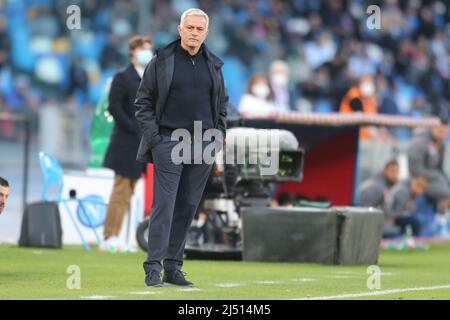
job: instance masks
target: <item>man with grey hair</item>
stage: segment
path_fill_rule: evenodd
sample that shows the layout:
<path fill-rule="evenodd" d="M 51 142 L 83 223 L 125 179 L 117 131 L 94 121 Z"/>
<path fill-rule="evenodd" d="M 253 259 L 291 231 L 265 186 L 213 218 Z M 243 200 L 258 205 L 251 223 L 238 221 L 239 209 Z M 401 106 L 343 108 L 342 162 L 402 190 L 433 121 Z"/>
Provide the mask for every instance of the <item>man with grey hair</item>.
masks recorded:
<path fill-rule="evenodd" d="M 148 244 L 148 256 L 144 264 L 146 286 L 161 286 L 163 282 L 186 286 L 193 284 L 186 280 L 182 271 L 183 255 L 188 229 L 197 210 L 208 178 L 212 169 L 212 165 L 204 162 L 175 163 L 171 151 L 180 141 L 171 139 L 173 130 L 184 129 L 193 135 L 194 129 L 194 121 L 201 121 L 203 131 L 218 128 L 222 141 L 217 141 L 222 147 L 225 140 L 228 100 L 221 69 L 223 62 L 209 50 L 204 43 L 208 33 L 209 18 L 206 13 L 199 9 L 189 9 L 183 13 L 178 30 L 180 38 L 158 51 L 146 68 L 135 99 L 136 117 L 143 133 L 136 160 L 144 162 L 152 162 L 154 166 L 154 187 L 153 202 L 150 217 Z M 199 146 L 204 149 L 207 145 L 203 140 Z M 196 152 L 191 152 L 189 157 L 195 157 Z M 162 282 L 160 274 L 165 269 Z"/>

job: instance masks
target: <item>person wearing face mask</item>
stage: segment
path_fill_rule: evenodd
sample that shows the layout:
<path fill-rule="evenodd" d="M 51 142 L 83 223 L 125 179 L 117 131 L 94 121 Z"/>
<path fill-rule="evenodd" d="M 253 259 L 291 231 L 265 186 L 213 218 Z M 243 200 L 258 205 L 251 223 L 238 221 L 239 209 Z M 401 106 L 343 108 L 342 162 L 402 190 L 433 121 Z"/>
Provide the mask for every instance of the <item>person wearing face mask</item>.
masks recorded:
<path fill-rule="evenodd" d="M 287 63 L 281 60 L 277 60 L 271 63 L 270 70 L 270 84 L 272 88 L 274 96 L 274 100 L 275 106 L 278 112 L 287 112 L 295 110 L 293 107 L 295 99 L 294 93 L 289 89 L 289 67 Z"/>
<path fill-rule="evenodd" d="M 374 81 L 372 77 L 367 75 L 361 77 L 359 81 L 349 89 L 349 90 L 342 100 L 340 106 L 340 112 L 342 113 L 361 112 L 369 114 L 376 114 L 378 111 L 376 95 L 376 89 Z M 374 128 L 361 128 L 360 133 L 360 138 L 363 140 L 367 140 L 377 135 L 377 130 Z M 359 105 L 360 108 L 355 109 L 354 105 Z M 359 102 L 356 104 L 355 102 Z"/>
<path fill-rule="evenodd" d="M 135 117 L 135 111 L 134 102 L 138 88 L 146 66 L 152 58 L 152 41 L 147 36 L 134 36 L 128 42 L 130 63 L 124 70 L 118 72 L 113 78 L 110 89 L 108 110 L 114 119 L 114 126 L 109 145 L 105 155 L 103 166 L 112 169 L 115 173 L 113 189 L 109 200 L 104 229 L 104 241 L 99 245 L 100 250 L 115 252 L 129 250 L 118 239 L 123 220 L 128 210 L 135 186 L 144 169 L 144 165 L 136 160 L 135 156 L 137 152 L 142 135 Z"/>
<path fill-rule="evenodd" d="M 250 78 L 248 83 L 246 92 L 241 98 L 239 105 L 239 112 L 244 115 L 249 116 L 268 116 L 277 113 L 277 110 L 274 103 L 272 90 L 266 77 L 262 74 L 256 74 Z"/>

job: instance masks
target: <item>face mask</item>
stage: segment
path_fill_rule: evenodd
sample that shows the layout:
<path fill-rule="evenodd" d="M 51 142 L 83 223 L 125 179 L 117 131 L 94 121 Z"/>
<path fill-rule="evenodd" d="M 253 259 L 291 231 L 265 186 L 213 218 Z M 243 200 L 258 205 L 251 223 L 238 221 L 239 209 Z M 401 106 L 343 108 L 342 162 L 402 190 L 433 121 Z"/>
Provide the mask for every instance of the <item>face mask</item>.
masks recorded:
<path fill-rule="evenodd" d="M 252 93 L 259 98 L 263 99 L 267 98 L 270 92 L 270 90 L 268 86 L 264 84 L 255 84 L 252 89 Z"/>
<path fill-rule="evenodd" d="M 288 77 L 282 74 L 274 74 L 271 78 L 273 84 L 276 86 L 284 87 L 285 86 L 288 84 Z"/>
<path fill-rule="evenodd" d="M 373 95 L 375 92 L 375 87 L 373 83 L 369 82 L 365 82 L 360 85 L 360 90 L 362 95 L 367 97 Z"/>
<path fill-rule="evenodd" d="M 146 66 L 151 60 L 153 56 L 153 54 L 152 50 L 139 50 L 136 54 L 136 60 L 138 64 L 142 66 Z"/>

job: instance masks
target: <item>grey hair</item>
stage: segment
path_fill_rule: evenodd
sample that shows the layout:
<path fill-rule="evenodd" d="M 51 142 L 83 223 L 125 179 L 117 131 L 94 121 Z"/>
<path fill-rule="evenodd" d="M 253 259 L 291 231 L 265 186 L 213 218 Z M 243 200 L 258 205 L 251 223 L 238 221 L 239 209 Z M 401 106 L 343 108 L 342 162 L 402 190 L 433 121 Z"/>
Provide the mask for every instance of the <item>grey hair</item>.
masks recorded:
<path fill-rule="evenodd" d="M 208 28 L 209 22 L 209 18 L 207 14 L 202 10 L 197 8 L 190 8 L 183 12 L 182 16 L 181 14 L 180 25 L 182 25 L 186 17 L 189 16 L 193 15 L 198 16 L 203 16 L 206 20 L 206 28 Z"/>

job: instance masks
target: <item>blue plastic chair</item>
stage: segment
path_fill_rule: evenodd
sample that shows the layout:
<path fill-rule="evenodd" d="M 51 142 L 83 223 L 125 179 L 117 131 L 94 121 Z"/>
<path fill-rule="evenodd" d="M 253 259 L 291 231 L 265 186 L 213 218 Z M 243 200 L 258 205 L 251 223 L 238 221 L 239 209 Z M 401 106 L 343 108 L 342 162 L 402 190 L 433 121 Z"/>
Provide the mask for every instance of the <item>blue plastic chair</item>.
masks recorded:
<path fill-rule="evenodd" d="M 80 199 L 75 196 L 64 197 L 62 193 L 63 187 L 63 171 L 59 163 L 54 157 L 42 151 L 39 154 L 39 161 L 42 172 L 44 176 L 44 182 L 41 194 L 41 201 L 53 201 L 63 204 L 84 246 L 85 250 L 90 251 L 90 247 L 83 234 L 72 211 L 68 205 L 68 202 L 73 201 L 78 201 L 77 214 L 78 221 L 83 225 L 92 229 L 99 244 L 101 240 L 96 230 L 96 228 L 104 224 L 106 213 L 106 207 L 107 205 L 102 198 L 96 195 L 91 195 Z M 52 187 L 56 189 L 54 198 L 50 196 L 50 190 Z"/>

